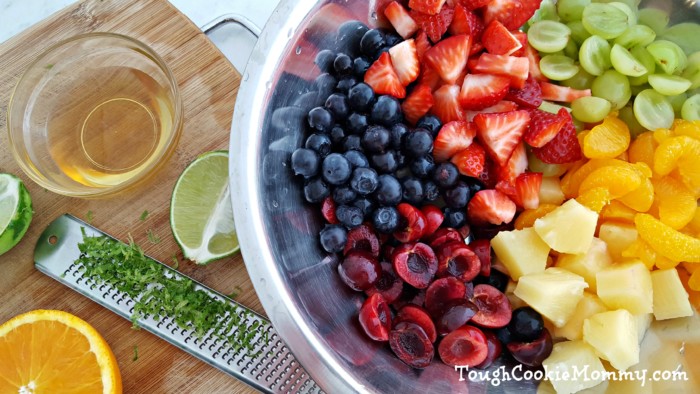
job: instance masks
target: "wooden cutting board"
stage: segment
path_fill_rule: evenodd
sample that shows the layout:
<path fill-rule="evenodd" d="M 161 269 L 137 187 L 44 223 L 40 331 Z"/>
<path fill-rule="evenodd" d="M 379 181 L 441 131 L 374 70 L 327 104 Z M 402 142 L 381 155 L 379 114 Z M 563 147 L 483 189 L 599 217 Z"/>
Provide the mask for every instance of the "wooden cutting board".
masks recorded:
<path fill-rule="evenodd" d="M 161 261 L 170 262 L 175 255 L 180 260 L 179 269 L 186 274 L 224 294 L 238 293 L 236 300 L 260 313 L 264 313 L 252 287 L 240 254 L 202 267 L 185 261 L 172 236 L 169 224 L 169 202 L 175 181 L 187 164 L 204 151 L 228 149 L 230 127 L 240 76 L 218 50 L 194 24 L 165 0 L 87 0 L 72 5 L 19 35 L 0 45 L 0 172 L 16 174 L 25 182 L 33 199 L 35 215 L 28 232 L 18 246 L 0 257 L 0 323 L 18 314 L 35 309 L 58 309 L 70 312 L 86 320 L 105 337 L 115 354 L 121 371 L 125 393 L 186 393 L 255 392 L 252 388 L 204 363 L 149 333 L 132 329 L 130 323 L 37 271 L 33 264 L 33 249 L 39 235 L 52 220 L 64 213 L 70 213 L 124 241 L 130 233 L 146 253 Z M 68 37 L 94 31 L 122 33 L 140 40 L 154 49 L 172 69 L 183 97 L 184 111 L 184 130 L 178 146 L 171 158 L 150 181 L 116 197 L 91 200 L 64 197 L 44 190 L 25 176 L 15 162 L 8 148 L 6 113 L 10 95 L 19 77 L 30 62 L 49 46 Z M 153 244 L 146 235 L 149 230 L 162 241 Z M 139 216 L 147 209 L 149 216 L 142 221 Z M 134 360 L 134 348 L 138 348 L 138 359 Z"/>

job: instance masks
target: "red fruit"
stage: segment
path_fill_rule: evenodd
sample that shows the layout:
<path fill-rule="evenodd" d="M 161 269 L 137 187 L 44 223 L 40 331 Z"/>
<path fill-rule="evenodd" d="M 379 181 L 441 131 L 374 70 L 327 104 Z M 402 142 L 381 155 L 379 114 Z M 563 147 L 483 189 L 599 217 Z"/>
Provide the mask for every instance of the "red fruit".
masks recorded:
<path fill-rule="evenodd" d="M 471 145 L 476 134 L 476 128 L 474 124 L 462 121 L 452 121 L 443 125 L 437 135 L 433 144 L 433 156 L 436 162 L 443 162 L 448 160 L 458 152 L 465 149 Z"/>
<path fill-rule="evenodd" d="M 557 85 L 541 80 L 540 85 L 542 92 L 542 98 L 545 100 L 563 102 L 571 102 L 579 98 L 584 97 L 591 96 L 591 89 L 579 90 L 564 86 Z"/>
<path fill-rule="evenodd" d="M 436 326 L 437 330 L 440 335 L 446 335 L 464 325 L 478 312 L 478 308 L 471 302 L 465 299 L 457 299 L 451 301 L 446 305 L 442 314 L 436 321 Z"/>
<path fill-rule="evenodd" d="M 492 328 L 498 328 L 506 326 L 510 322 L 512 314 L 510 302 L 505 295 L 493 286 L 485 284 L 479 284 L 474 287 L 474 294 L 472 300 L 480 311 L 472 318 L 473 322 L 483 327 Z"/>
<path fill-rule="evenodd" d="M 431 342 L 435 342 L 437 338 L 437 332 L 433 322 L 426 310 L 419 306 L 411 304 L 407 304 L 399 309 L 394 320 L 394 324 L 397 324 L 401 322 L 410 322 L 419 325 L 427 335 Z"/>
<path fill-rule="evenodd" d="M 378 280 L 381 274 L 381 268 L 375 257 L 363 250 L 353 250 L 346 255 L 342 262 L 338 267 L 339 274 L 344 283 L 354 290 L 359 291 L 363 291 L 368 289 L 374 285 Z"/>
<path fill-rule="evenodd" d="M 399 241 L 405 243 L 413 242 L 418 240 L 422 237 L 427 226 L 427 220 L 424 214 L 417 208 L 407 203 L 400 203 L 397 207 L 398 212 L 403 221 L 406 225 L 406 227 L 393 233 L 394 237 Z"/>
<path fill-rule="evenodd" d="M 448 334 L 440 343 L 438 349 L 439 356 L 444 363 L 450 366 L 473 367 L 480 364 L 486 359 L 488 352 L 487 340 L 483 332 L 477 328 L 469 325 L 465 325 Z"/>
<path fill-rule="evenodd" d="M 551 354 L 553 346 L 551 336 L 548 330 L 545 328 L 539 338 L 532 342 L 527 343 L 521 342 L 511 342 L 506 345 L 512 356 L 519 362 L 525 365 L 533 367 L 539 367 L 546 358 Z"/>
<path fill-rule="evenodd" d="M 396 301 L 392 304 L 396 308 L 401 308 L 407 305 L 411 305 L 422 306 L 424 305 L 426 289 L 417 289 L 406 284 L 403 291 L 402 296 Z"/>
<path fill-rule="evenodd" d="M 474 42 L 470 50 L 469 56 L 471 57 L 473 56 L 477 56 L 481 54 L 485 48 L 481 42 Z M 473 69 L 469 66 L 469 60 L 468 62 L 468 68 L 469 70 Z"/>
<path fill-rule="evenodd" d="M 518 88 L 523 88 L 528 77 L 529 67 L 528 59 L 514 56 L 496 55 L 488 53 L 482 53 L 474 67 L 474 71 L 481 73 L 485 73 L 499 75 L 508 76 L 511 80 L 511 86 Z"/>
<path fill-rule="evenodd" d="M 528 164 L 527 154 L 524 143 L 519 143 L 511 156 L 505 166 L 498 167 L 497 172 L 497 178 L 499 182 L 506 181 L 514 186 L 516 177 L 524 172 L 527 168 Z"/>
<path fill-rule="evenodd" d="M 425 32 L 421 30 L 415 37 L 416 50 L 419 60 L 423 60 L 423 55 L 432 47 Z"/>
<path fill-rule="evenodd" d="M 401 361 L 414 368 L 422 369 L 429 366 L 434 356 L 434 348 L 432 343 L 425 332 L 419 325 L 408 322 L 402 322 L 397 324 L 390 333 L 389 338 L 390 346 L 392 350 Z"/>
<path fill-rule="evenodd" d="M 467 120 L 472 122 L 475 116 L 480 113 L 493 113 L 508 112 L 513 111 L 518 109 L 518 105 L 511 101 L 503 100 L 496 104 L 487 108 L 483 109 L 479 111 L 466 111 Z"/>
<path fill-rule="evenodd" d="M 539 194 L 542 181 L 542 173 L 537 173 L 531 172 L 529 173 L 524 173 L 518 176 L 516 180 L 515 185 L 519 205 L 526 209 L 536 209 L 539 205 Z"/>
<path fill-rule="evenodd" d="M 490 156 L 500 165 L 505 165 L 515 149 L 520 142 L 523 134 L 529 123 L 530 117 L 527 111 L 520 110 L 503 113 L 479 114 L 474 117 L 474 123 L 476 124 L 479 137 Z"/>
<path fill-rule="evenodd" d="M 484 20 L 488 23 L 494 20 L 497 20 L 504 24 L 508 30 L 517 30 L 531 18 L 539 7 L 540 0 L 492 0 L 486 7 L 484 11 Z"/>
<path fill-rule="evenodd" d="M 438 267 L 437 276 L 442 277 L 450 275 L 465 282 L 471 281 L 479 274 L 480 268 L 480 261 L 477 255 L 462 242 L 457 241 L 447 243 L 442 245 L 436 249 L 436 253 L 438 260 Z"/>
<path fill-rule="evenodd" d="M 509 77 L 487 74 L 468 74 L 464 79 L 459 97 L 459 101 L 464 109 L 473 110 L 480 110 L 496 104 L 504 98 L 509 91 L 510 81 Z"/>
<path fill-rule="evenodd" d="M 417 85 L 404 101 L 402 102 L 401 107 L 405 118 L 412 124 L 414 124 L 427 113 L 433 105 L 434 101 L 431 88 L 427 85 Z"/>
<path fill-rule="evenodd" d="M 495 187 L 498 181 L 497 176 L 497 165 L 487 156 L 483 172 L 477 177 L 486 187 L 491 189 Z"/>
<path fill-rule="evenodd" d="M 418 25 L 403 6 L 395 1 L 393 1 L 387 5 L 384 11 L 384 14 L 399 35 L 405 39 L 413 36 L 418 29 Z"/>
<path fill-rule="evenodd" d="M 521 106 L 531 108 L 538 108 L 542 103 L 542 93 L 539 82 L 531 76 L 526 81 L 524 87 L 520 88 L 511 88 L 505 98 L 512 101 Z"/>
<path fill-rule="evenodd" d="M 521 46 L 518 50 L 511 54 L 514 56 L 522 57 L 525 56 L 525 51 L 528 44 L 527 34 L 521 31 L 512 31 L 511 33 L 519 42 Z"/>
<path fill-rule="evenodd" d="M 448 242 L 455 241 L 463 242 L 463 238 L 457 230 L 452 228 L 440 228 L 433 234 L 429 237 L 428 242 L 430 246 L 434 249 L 436 249 L 440 246 Z"/>
<path fill-rule="evenodd" d="M 490 0 L 456 0 L 458 4 L 462 5 L 468 9 L 469 10 L 475 10 L 475 9 L 483 7 L 487 5 L 492 1 Z"/>
<path fill-rule="evenodd" d="M 479 225 L 489 223 L 497 225 L 511 222 L 516 212 L 516 205 L 508 196 L 497 190 L 488 189 L 479 191 L 473 196 L 468 205 L 467 212 L 471 223 Z"/>
<path fill-rule="evenodd" d="M 425 306 L 427 310 L 432 316 L 436 317 L 441 315 L 450 301 L 458 299 L 465 299 L 466 293 L 466 288 L 465 283 L 454 277 L 443 277 L 432 282 L 426 291 L 425 302 Z"/>
<path fill-rule="evenodd" d="M 389 337 L 389 332 L 391 328 L 391 312 L 387 303 L 379 293 L 375 293 L 366 299 L 359 312 L 359 321 L 368 337 L 376 341 L 388 341 Z"/>
<path fill-rule="evenodd" d="M 401 83 L 397 74 L 393 67 L 389 53 L 385 52 L 380 55 L 380 56 L 369 68 L 365 73 L 364 82 L 371 86 L 377 95 L 386 94 L 398 98 L 404 98 L 406 94 L 405 88 Z"/>
<path fill-rule="evenodd" d="M 410 9 L 417 11 L 427 14 L 431 15 L 435 15 L 439 13 L 446 0 L 409 0 L 408 4 Z"/>
<path fill-rule="evenodd" d="M 473 252 L 477 255 L 479 259 L 481 264 L 480 275 L 487 277 L 490 275 L 491 269 L 492 252 L 489 240 L 485 239 L 479 239 L 473 241 L 468 245 Z"/>
<path fill-rule="evenodd" d="M 343 253 L 346 254 L 354 250 L 363 250 L 368 252 L 375 257 L 379 257 L 380 247 L 380 243 L 374 231 L 368 226 L 364 224 L 349 230 L 345 247 Z"/>
<path fill-rule="evenodd" d="M 381 294 L 384 299 L 387 303 L 392 303 L 399 299 L 403 290 L 403 283 L 394 272 L 391 264 L 386 262 L 381 262 L 381 275 L 378 281 L 370 288 L 364 292 L 369 296 L 376 294 Z"/>
<path fill-rule="evenodd" d="M 419 242 L 417 243 L 404 243 L 396 248 L 393 255 L 393 266 L 394 270 L 401 279 L 410 285 L 416 288 L 421 289 L 427 288 L 431 281 L 437 271 L 437 258 L 433 250 L 427 245 Z"/>
<path fill-rule="evenodd" d="M 427 204 L 423 206 L 421 210 L 425 217 L 427 222 L 424 231 L 423 237 L 429 236 L 435 233 L 435 232 L 440 226 L 444 220 L 444 215 L 441 209 L 434 205 Z"/>
<path fill-rule="evenodd" d="M 438 117 L 443 124 L 453 121 L 460 121 L 464 119 L 464 113 L 458 101 L 460 89 L 458 85 L 444 85 L 433 93 L 434 100 L 434 104 L 431 109 L 431 113 Z"/>
<path fill-rule="evenodd" d="M 339 223 L 335 213 L 336 207 L 335 201 L 329 196 L 324 199 L 322 203 L 321 210 L 323 216 L 326 221 L 331 224 L 335 224 Z"/>
<path fill-rule="evenodd" d="M 438 15 L 428 15 L 414 10 L 410 11 L 411 17 L 416 21 L 423 31 L 425 31 L 428 37 L 433 43 L 437 43 L 447 31 L 447 30 L 453 19 L 454 15 L 454 10 L 449 7 L 443 7 Z"/>
<path fill-rule="evenodd" d="M 400 82 L 404 86 L 406 86 L 417 79 L 420 71 L 419 61 L 414 40 L 412 38 L 407 40 L 403 41 L 391 48 L 389 51 L 392 63 Z"/>
<path fill-rule="evenodd" d="M 452 157 L 451 162 L 456 165 L 460 173 L 463 175 L 471 177 L 477 177 L 484 171 L 486 158 L 486 153 L 483 147 L 477 143 L 473 143 L 473 144 L 459 152 L 454 156 Z"/>
<path fill-rule="evenodd" d="M 471 36 L 473 45 L 478 42 L 480 43 L 483 32 L 485 27 L 480 17 L 463 6 L 461 5 L 456 5 L 454 11 L 454 18 L 448 30 L 451 35 L 455 35 L 466 34 Z"/>
<path fill-rule="evenodd" d="M 499 55 L 510 55 L 522 48 L 522 44 L 499 20 L 494 20 L 485 28 L 481 42 L 489 53 Z"/>
<path fill-rule="evenodd" d="M 576 130 L 570 115 L 566 109 L 561 108 L 557 116 L 566 117 L 567 121 L 555 138 L 541 148 L 533 148 L 532 153 L 543 162 L 550 164 L 562 164 L 576 161 L 582 159 L 582 154 L 580 144 L 576 134 Z"/>
<path fill-rule="evenodd" d="M 443 80 L 449 84 L 454 84 L 460 75 L 465 70 L 471 43 L 471 38 L 467 35 L 463 34 L 444 39 L 438 43 L 425 53 L 424 60 L 429 66 L 436 70 Z"/>
<path fill-rule="evenodd" d="M 524 49 L 524 55 L 528 60 L 530 77 L 531 77 L 539 81 L 547 81 L 548 79 L 542 74 L 539 66 L 540 60 L 539 52 L 535 49 L 528 43 Z"/>
<path fill-rule="evenodd" d="M 430 67 L 423 67 L 421 75 L 419 76 L 418 85 L 425 85 L 430 87 L 432 92 L 436 90 L 442 85 L 442 80 L 437 72 Z"/>
<path fill-rule="evenodd" d="M 474 367 L 481 369 L 486 369 L 501 355 L 502 351 L 502 346 L 501 342 L 493 332 L 489 331 L 483 331 L 487 341 L 487 348 L 488 352 L 486 357 L 484 361 Z"/>

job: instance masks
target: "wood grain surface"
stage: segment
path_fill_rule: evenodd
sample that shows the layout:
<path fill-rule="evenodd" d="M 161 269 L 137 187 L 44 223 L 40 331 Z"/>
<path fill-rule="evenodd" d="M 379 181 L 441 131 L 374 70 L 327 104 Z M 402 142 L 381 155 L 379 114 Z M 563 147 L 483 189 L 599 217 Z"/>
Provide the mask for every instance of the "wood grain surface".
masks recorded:
<path fill-rule="evenodd" d="M 264 313 L 251 284 L 240 254 L 202 267 L 185 261 L 172 236 L 169 224 L 169 202 L 175 181 L 186 165 L 202 152 L 228 148 L 230 126 L 240 75 L 196 26 L 165 0 L 87 0 L 72 5 L 30 29 L 0 45 L 0 171 L 17 175 L 25 182 L 33 199 L 35 215 L 28 232 L 18 246 L 0 257 L 0 323 L 18 314 L 35 309 L 58 309 L 70 312 L 86 320 L 103 335 L 115 353 L 121 371 L 125 393 L 231 393 L 254 392 L 252 388 L 204 363 L 147 332 L 133 330 L 130 323 L 37 271 L 33 264 L 33 249 L 39 235 L 49 222 L 64 213 L 70 213 L 85 220 L 91 217 L 94 226 L 122 240 L 130 234 L 146 253 L 162 261 L 171 261 L 174 254 L 180 259 L 179 270 L 224 294 L 239 292 L 238 301 L 260 313 Z M 70 198 L 48 192 L 27 178 L 15 162 L 8 147 L 6 112 L 12 89 L 28 64 L 50 45 L 74 35 L 94 31 L 121 33 L 138 39 L 153 48 L 172 69 L 183 97 L 184 111 L 184 131 L 174 154 L 151 179 L 117 196 L 93 200 Z M 162 240 L 158 244 L 150 243 L 147 234 L 149 230 Z M 145 222 L 139 219 L 145 209 L 150 213 Z M 133 361 L 134 347 L 138 348 L 138 359 Z"/>

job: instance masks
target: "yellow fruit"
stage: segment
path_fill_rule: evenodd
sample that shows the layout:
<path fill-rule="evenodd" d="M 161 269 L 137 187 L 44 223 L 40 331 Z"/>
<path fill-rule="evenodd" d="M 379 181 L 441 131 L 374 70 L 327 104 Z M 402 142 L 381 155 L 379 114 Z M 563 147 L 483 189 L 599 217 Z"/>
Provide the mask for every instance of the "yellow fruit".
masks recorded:
<path fill-rule="evenodd" d="M 700 121 L 689 121 L 678 119 L 674 121 L 673 130 L 674 134 L 678 136 L 687 136 L 695 139 L 700 141 Z"/>
<path fill-rule="evenodd" d="M 537 233 L 542 239 L 546 243 L 557 252 L 575 254 L 585 253 L 589 248 L 595 232 L 598 217 L 597 213 L 589 209 L 572 199 L 568 201 L 553 211 L 541 218 L 535 221 L 534 228 Z"/>
<path fill-rule="evenodd" d="M 674 268 L 680 264 L 680 262 L 676 261 L 674 261 L 662 255 L 657 255 L 656 258 L 655 264 L 658 269 L 670 269 Z"/>
<path fill-rule="evenodd" d="M 557 394 L 566 394 L 575 393 L 596 386 L 604 380 L 605 369 L 592 347 L 582 340 L 555 343 L 549 357 L 543 361 L 543 365 L 548 372 L 555 376 L 569 376 L 569 379 L 552 379 L 551 382 Z M 596 379 L 590 378 L 586 379 L 580 378 L 572 378 L 582 371 L 587 371 L 587 376 L 595 376 Z"/>
<path fill-rule="evenodd" d="M 607 189 L 610 193 L 612 198 L 619 198 L 640 187 L 643 179 L 636 168 L 627 163 L 623 166 L 608 166 L 596 169 L 587 176 L 583 181 L 579 189 L 579 194 L 583 194 L 587 191 L 597 187 L 601 187 Z"/>
<path fill-rule="evenodd" d="M 618 198 L 618 200 L 628 207 L 639 212 L 645 212 L 649 210 L 654 200 L 654 187 L 650 179 L 643 179 L 640 187 Z"/>
<path fill-rule="evenodd" d="M 691 220 L 687 225 L 688 229 L 692 231 L 699 232 L 700 232 L 700 207 L 699 205 L 696 209 L 692 219 Z"/>
<path fill-rule="evenodd" d="M 654 153 L 658 144 L 655 140 L 652 132 L 645 132 L 641 134 L 632 142 L 628 151 L 628 157 L 630 162 L 635 163 L 642 162 L 646 164 L 651 168 L 653 168 L 654 158 Z"/>
<path fill-rule="evenodd" d="M 517 280 L 522 276 L 534 273 L 540 273 L 545 270 L 550 248 L 537 234 L 533 228 L 527 228 L 520 230 L 504 231 L 499 232 L 491 241 L 491 245 L 498 259 L 504 264 L 512 279 Z"/>
<path fill-rule="evenodd" d="M 691 290 L 696 291 L 700 291 L 700 270 L 695 270 L 691 275 L 688 281 L 688 285 Z"/>
<path fill-rule="evenodd" d="M 615 117 L 609 116 L 604 119 L 602 124 L 594 127 L 587 133 L 583 139 L 583 151 L 585 157 L 592 158 L 614 158 L 626 151 L 630 143 L 630 132 L 625 122 Z"/>
<path fill-rule="evenodd" d="M 657 202 L 659 219 L 665 224 L 675 229 L 681 229 L 693 220 L 695 213 L 698 208 L 696 199 L 691 191 L 681 182 L 671 177 L 664 177 L 653 181 Z"/>
<path fill-rule="evenodd" d="M 572 168 L 562 179 L 561 184 L 561 188 L 567 198 L 574 198 L 578 196 L 580 187 L 583 181 L 594 171 L 600 168 L 608 166 L 629 166 L 629 163 L 616 159 L 593 159 L 580 166 L 579 168 Z"/>
<path fill-rule="evenodd" d="M 98 332 L 86 322 L 77 317 L 65 312 L 52 310 L 36 310 L 15 317 L 0 326 L 0 393 L 122 393 L 121 378 L 116 360 L 108 345 Z"/>
<path fill-rule="evenodd" d="M 693 310 L 689 301 L 689 296 L 684 287 L 676 269 L 666 269 L 664 270 L 658 270 L 651 272 L 651 277 L 653 289 L 653 309 L 654 315 L 657 320 L 662 320 L 680 317 L 693 316 Z"/>
<path fill-rule="evenodd" d="M 658 253 L 674 261 L 700 262 L 700 239 L 695 238 L 673 229 L 652 216 L 647 214 L 638 214 L 635 218 L 635 223 L 639 236 L 653 248 Z"/>
<path fill-rule="evenodd" d="M 596 273 L 608 267 L 612 264 L 612 259 L 608 251 L 607 243 L 597 238 L 593 238 L 589 250 L 583 254 L 560 254 L 557 259 L 556 266 L 565 269 L 583 277 L 588 284 L 591 291 L 596 293 Z"/>
<path fill-rule="evenodd" d="M 651 270 L 655 265 L 657 261 L 657 255 L 655 251 L 644 241 L 641 238 L 637 237 L 637 239 L 633 242 L 625 249 L 621 253 L 622 258 L 628 258 L 641 260 L 643 262 L 647 269 Z"/>
<path fill-rule="evenodd" d="M 695 193 L 700 189 L 700 141 L 687 136 L 679 136 L 666 139 L 657 149 L 654 156 L 654 172 L 660 175 L 667 175 L 677 167 L 684 183 Z"/>
<path fill-rule="evenodd" d="M 531 209 L 525 210 L 519 214 L 515 221 L 514 225 L 516 230 L 521 230 L 525 228 L 532 227 L 534 224 L 535 220 L 540 218 L 557 208 L 558 205 L 550 204 L 541 204 L 535 209 Z"/>
<path fill-rule="evenodd" d="M 571 340 L 583 339 L 583 322 L 590 317 L 598 313 L 607 311 L 608 309 L 596 294 L 584 290 L 583 298 L 578 303 L 572 315 L 564 326 L 555 328 L 553 334 L 557 337 L 561 337 Z"/>
<path fill-rule="evenodd" d="M 597 286 L 597 295 L 609 309 L 618 309 L 623 308 L 629 311 L 633 314 L 644 314 L 653 312 L 653 297 L 651 276 L 649 271 L 641 261 L 622 264 L 612 266 L 598 272 L 596 276 Z"/>
<path fill-rule="evenodd" d="M 544 272 L 522 276 L 518 282 L 514 292 L 515 295 L 552 322 L 557 327 L 563 327 L 574 312 L 576 306 L 583 296 L 584 289 L 589 287 L 582 277 L 563 269 L 554 267 L 546 269 Z"/>
<path fill-rule="evenodd" d="M 605 188 L 599 187 L 595 187 L 595 188 L 588 190 L 576 197 L 576 200 L 581 204 L 585 206 L 595 212 L 600 213 L 605 206 L 610 202 L 611 198 L 610 192 Z"/>
<path fill-rule="evenodd" d="M 652 132 L 653 134 L 654 140 L 659 144 L 668 139 L 674 136 L 674 134 L 671 130 L 661 128 L 663 129 L 658 129 Z"/>
<path fill-rule="evenodd" d="M 645 314 L 634 315 L 634 316 L 638 331 L 638 342 L 641 344 L 647 331 L 649 328 L 653 319 L 653 313 L 649 313 Z"/>
<path fill-rule="evenodd" d="M 558 206 L 564 202 L 565 198 L 564 194 L 561 188 L 559 179 L 556 177 L 543 177 L 541 187 L 540 185 L 539 198 L 540 204 L 550 204 Z"/>
<path fill-rule="evenodd" d="M 583 337 L 584 341 L 593 347 L 597 355 L 604 359 L 609 361 L 612 366 L 618 370 L 623 371 L 639 362 L 639 354 L 640 348 L 638 340 L 638 327 L 634 316 L 628 311 L 624 309 L 602 312 L 594 315 L 584 321 L 583 330 Z"/>
<path fill-rule="evenodd" d="M 598 233 L 600 239 L 606 242 L 608 250 L 614 261 L 620 261 L 622 257 L 622 252 L 630 246 L 637 238 L 637 231 L 635 227 L 629 224 L 614 222 L 606 222 L 601 224 Z"/>
<path fill-rule="evenodd" d="M 634 222 L 634 217 L 638 211 L 636 211 L 616 200 L 613 200 L 608 204 L 604 207 L 600 213 L 600 221 L 609 221 L 611 220 L 632 223 Z"/>

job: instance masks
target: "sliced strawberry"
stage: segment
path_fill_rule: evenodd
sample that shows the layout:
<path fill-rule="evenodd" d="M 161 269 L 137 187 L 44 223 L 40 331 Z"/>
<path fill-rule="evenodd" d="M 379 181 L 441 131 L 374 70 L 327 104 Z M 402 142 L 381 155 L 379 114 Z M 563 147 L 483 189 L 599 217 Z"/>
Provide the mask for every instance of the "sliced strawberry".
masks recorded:
<path fill-rule="evenodd" d="M 478 178 L 487 188 L 491 189 L 495 188 L 498 181 L 497 178 L 497 166 L 490 157 L 487 156 L 486 161 L 484 167 L 484 171 L 480 174 L 479 174 Z"/>
<path fill-rule="evenodd" d="M 517 30 L 531 18 L 539 7 L 540 0 L 492 0 L 486 7 L 484 11 L 484 19 L 487 24 L 495 20 L 500 21 L 509 30 Z"/>
<path fill-rule="evenodd" d="M 474 42 L 471 47 L 469 55 L 471 57 L 480 55 L 482 51 L 483 52 L 485 48 L 481 42 Z"/>
<path fill-rule="evenodd" d="M 520 142 L 523 134 L 528 125 L 530 118 L 527 111 L 520 110 L 502 113 L 478 114 L 474 118 L 474 122 L 477 127 L 477 134 L 482 142 L 487 151 L 497 164 L 502 166 L 505 165 L 515 149 Z"/>
<path fill-rule="evenodd" d="M 419 60 L 422 61 L 424 54 L 432 47 L 425 32 L 421 30 L 415 37 L 416 50 Z"/>
<path fill-rule="evenodd" d="M 535 49 L 528 43 L 525 47 L 525 56 L 528 60 L 529 64 L 529 72 L 531 77 L 539 81 L 547 81 L 548 79 L 542 74 L 539 66 L 540 60 L 539 52 Z"/>
<path fill-rule="evenodd" d="M 408 6 L 413 10 L 427 14 L 432 15 L 438 14 L 441 10 L 446 0 L 409 0 Z"/>
<path fill-rule="evenodd" d="M 522 5 L 523 15 L 520 15 L 521 18 L 526 18 L 521 22 L 519 27 L 522 27 L 537 11 L 540 8 L 542 0 L 521 0 Z"/>
<path fill-rule="evenodd" d="M 521 43 L 499 20 L 494 20 L 485 28 L 482 38 L 482 43 L 489 53 L 499 55 L 511 55 L 523 47 Z"/>
<path fill-rule="evenodd" d="M 436 162 L 444 162 L 448 160 L 458 152 L 469 147 L 472 143 L 476 135 L 476 129 L 474 124 L 462 121 L 452 121 L 443 125 L 437 135 L 433 144 L 433 156 Z"/>
<path fill-rule="evenodd" d="M 471 36 L 473 44 L 480 42 L 485 27 L 481 18 L 473 12 L 470 11 L 462 5 L 456 5 L 454 11 L 454 18 L 448 30 L 451 35 L 467 34 Z"/>
<path fill-rule="evenodd" d="M 488 74 L 469 74 L 464 79 L 459 98 L 459 101 L 463 108 L 470 110 L 480 110 L 496 104 L 504 98 L 508 92 L 510 87 L 510 80 L 508 77 Z"/>
<path fill-rule="evenodd" d="M 430 67 L 425 66 L 427 67 L 423 67 L 422 72 L 418 80 L 418 84 L 423 85 L 430 86 L 432 91 L 437 90 L 442 84 L 442 80 L 437 72 Z"/>
<path fill-rule="evenodd" d="M 533 148 L 532 153 L 538 158 L 545 163 L 552 164 L 562 164 L 576 161 L 582 158 L 581 146 L 577 137 L 575 127 L 570 115 L 566 109 L 563 108 L 559 110 L 558 115 L 567 119 L 566 123 L 552 141 L 540 148 Z"/>
<path fill-rule="evenodd" d="M 511 101 L 503 100 L 492 106 L 479 111 L 466 111 L 467 120 L 471 122 L 477 114 L 482 113 L 493 113 L 506 112 L 513 111 L 518 109 L 518 105 Z"/>
<path fill-rule="evenodd" d="M 458 35 L 445 39 L 438 43 L 425 53 L 424 60 L 429 66 L 436 70 L 443 80 L 450 84 L 454 84 L 461 73 L 465 70 L 471 43 L 470 35 Z"/>
<path fill-rule="evenodd" d="M 497 55 L 487 53 L 483 53 L 479 58 L 474 68 L 474 70 L 480 73 L 487 73 L 507 76 L 511 78 L 511 86 L 519 88 L 523 88 L 528 77 L 529 67 L 529 63 L 527 59 L 513 56 Z"/>
<path fill-rule="evenodd" d="M 413 10 L 409 12 L 411 16 L 426 33 L 433 43 L 437 43 L 447 31 L 447 30 L 453 19 L 454 15 L 454 10 L 449 7 L 443 7 L 439 14 L 433 15 L 426 14 Z"/>
<path fill-rule="evenodd" d="M 402 5 L 395 1 L 393 1 L 387 5 L 384 11 L 384 14 L 399 35 L 405 39 L 413 36 L 414 34 L 419 28 L 418 24 L 413 19 L 408 12 Z"/>
<path fill-rule="evenodd" d="M 549 113 L 538 109 L 529 110 L 531 120 L 528 128 L 524 134 L 523 138 L 530 146 L 540 148 L 552 140 L 567 122 L 567 119 L 556 114 Z"/>
<path fill-rule="evenodd" d="M 557 85 L 541 80 L 540 85 L 542 92 L 542 98 L 545 100 L 563 102 L 571 102 L 579 98 L 589 96 L 591 95 L 591 89 L 579 90 L 564 86 Z"/>
<path fill-rule="evenodd" d="M 417 85 L 403 102 L 401 105 L 404 116 L 412 124 L 414 124 L 430 110 L 434 103 L 432 92 L 430 86 L 424 85 Z"/>
<path fill-rule="evenodd" d="M 406 86 L 417 79 L 420 71 L 420 67 L 414 39 L 408 39 L 397 44 L 389 50 L 389 51 L 393 66 L 397 74 L 402 85 Z"/>
<path fill-rule="evenodd" d="M 334 201 L 330 195 L 324 199 L 322 203 L 321 210 L 323 216 L 327 222 L 331 224 L 335 224 L 339 223 L 336 214 L 336 205 Z"/>
<path fill-rule="evenodd" d="M 369 68 L 365 73 L 364 82 L 371 86 L 375 93 L 379 95 L 386 94 L 398 98 L 404 98 L 407 92 L 401 83 L 397 74 L 393 67 L 389 53 L 385 52 L 380 55 L 380 56 Z"/>
<path fill-rule="evenodd" d="M 480 190 L 475 194 L 469 203 L 467 210 L 470 223 L 478 225 L 490 223 L 496 225 L 511 222 L 516 212 L 516 206 L 514 202 L 509 199 L 506 195 L 496 190 Z"/>
<path fill-rule="evenodd" d="M 499 166 L 496 171 L 499 182 L 504 181 L 514 185 L 515 180 L 518 176 L 526 171 L 528 165 L 527 152 L 524 143 L 519 143 L 504 166 Z"/>
<path fill-rule="evenodd" d="M 512 101 L 521 106 L 529 108 L 538 108 L 542 103 L 542 92 L 539 84 L 536 79 L 531 76 L 526 81 L 524 87 L 520 88 L 511 88 L 505 98 Z"/>
<path fill-rule="evenodd" d="M 434 104 L 431 110 L 431 113 L 437 116 L 443 124 L 453 121 L 457 121 L 464 120 L 464 113 L 458 101 L 460 90 L 459 86 L 455 85 L 444 85 L 433 93 L 434 100 Z"/>
<path fill-rule="evenodd" d="M 484 171 L 486 158 L 486 153 L 483 147 L 479 144 L 475 142 L 465 149 L 461 150 L 451 158 L 451 162 L 456 166 L 461 174 L 470 177 L 477 177 Z"/>
<path fill-rule="evenodd" d="M 536 209 L 539 205 L 539 195 L 542 182 L 542 173 L 528 172 L 530 173 L 523 173 L 516 178 L 515 185 L 518 201 L 516 201 L 523 209 Z"/>
<path fill-rule="evenodd" d="M 527 34 L 525 32 L 519 31 L 514 31 L 510 33 L 519 41 L 521 47 L 511 55 L 519 57 L 524 57 L 526 53 L 525 54 L 526 47 L 528 44 Z"/>
<path fill-rule="evenodd" d="M 492 1 L 490 0 L 456 0 L 458 4 L 459 4 L 465 7 L 469 10 L 475 10 L 475 9 L 483 7 L 487 5 Z"/>
<path fill-rule="evenodd" d="M 501 180 L 496 184 L 495 189 L 504 194 L 514 202 L 518 205 L 517 200 L 517 191 L 515 185 L 515 181 Z"/>

